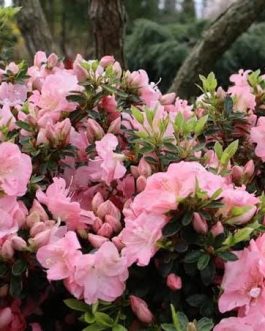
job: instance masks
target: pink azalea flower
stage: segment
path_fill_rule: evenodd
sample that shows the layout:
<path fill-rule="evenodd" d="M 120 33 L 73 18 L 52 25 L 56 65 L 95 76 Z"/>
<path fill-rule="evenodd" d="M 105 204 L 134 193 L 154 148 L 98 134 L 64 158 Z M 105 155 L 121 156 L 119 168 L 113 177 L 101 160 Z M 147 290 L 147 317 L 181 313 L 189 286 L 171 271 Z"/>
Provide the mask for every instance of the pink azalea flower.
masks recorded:
<path fill-rule="evenodd" d="M 3 82 L 0 86 L 0 104 L 2 105 L 15 106 L 20 105 L 24 103 L 27 97 L 27 87 L 24 85 L 18 84 L 14 84 Z"/>
<path fill-rule="evenodd" d="M 39 248 L 36 255 L 37 259 L 42 266 L 47 269 L 47 278 L 50 280 L 58 280 L 65 279 L 71 276 L 74 271 L 75 265 L 75 261 L 79 259 L 82 253 L 79 250 L 81 247 L 79 242 L 75 233 L 69 230 L 64 237 Z"/>
<path fill-rule="evenodd" d="M 259 199 L 252 194 L 248 193 L 244 188 L 238 188 L 234 189 L 230 188 L 224 189 L 222 193 L 221 192 L 222 202 L 225 206 L 218 210 L 218 214 L 220 214 L 224 217 L 227 218 L 229 223 L 234 224 L 243 224 L 249 221 L 254 215 L 256 213 L 257 207 L 256 205 L 259 203 Z M 242 209 L 240 212 L 240 208 Z"/>
<path fill-rule="evenodd" d="M 72 201 L 69 195 L 69 190 L 66 186 L 66 181 L 62 178 L 53 178 L 53 182 L 47 189 L 45 193 L 40 190 L 38 190 L 36 194 L 38 201 L 46 205 L 55 218 L 59 218 L 66 223 L 69 229 L 76 229 L 81 228 L 85 226 L 85 224 L 92 224 L 95 217 L 93 212 L 81 209 L 80 205 L 77 201 Z"/>
<path fill-rule="evenodd" d="M 113 152 L 118 145 L 118 140 L 114 135 L 109 133 L 104 136 L 101 140 L 96 142 L 96 149 L 98 156 L 94 160 L 90 160 L 87 169 L 87 173 L 93 181 L 97 181 L 104 180 L 108 186 L 114 180 L 122 177 L 126 174 L 126 169 L 121 161 L 124 159 L 124 155 Z"/>
<path fill-rule="evenodd" d="M 265 117 L 260 117 L 257 123 L 257 126 L 252 128 L 251 127 L 250 136 L 252 141 L 257 144 L 255 150 L 255 154 L 262 159 L 263 162 L 265 162 L 265 121 Z"/>
<path fill-rule="evenodd" d="M 27 184 L 30 178 L 32 171 L 31 159 L 27 154 L 21 153 L 17 145 L 9 142 L 5 142 L 0 144 L 0 162 L 1 166 L 0 173 L 0 189 L 6 194 L 12 196 L 23 196 L 25 193 L 27 188 Z"/>
<path fill-rule="evenodd" d="M 156 252 L 158 250 L 157 241 L 162 238 L 162 229 L 166 223 L 166 217 L 162 215 L 158 215 L 145 213 L 143 213 L 134 220 L 128 219 L 125 220 L 125 228 L 121 232 L 119 236 L 122 242 L 125 246 L 122 250 L 122 255 L 126 257 L 128 266 L 129 266 L 135 262 L 140 266 L 145 266 L 149 264 L 151 258 Z"/>
<path fill-rule="evenodd" d="M 95 303 L 98 299 L 111 302 L 121 295 L 125 289 L 125 281 L 128 276 L 128 272 L 125 259 L 119 255 L 119 253 L 115 245 L 110 242 L 106 242 L 94 253 L 86 254 L 77 259 L 76 265 L 76 269 L 74 278 L 76 283 L 84 288 L 83 296 L 86 303 L 91 304 Z"/>
<path fill-rule="evenodd" d="M 249 84 L 248 83 L 248 76 L 250 72 L 249 70 L 246 71 L 240 70 L 238 74 L 234 74 L 230 77 L 230 81 L 234 83 L 235 85 L 229 88 L 228 91 L 235 99 L 234 109 L 235 111 L 246 112 L 249 110 L 254 110 L 256 105 L 256 99 Z"/>
<path fill-rule="evenodd" d="M 264 287 L 265 267 L 264 252 L 260 251 L 256 243 L 252 240 L 249 247 L 244 249 L 243 251 L 237 252 L 238 260 L 233 262 L 227 262 L 225 265 L 225 272 L 221 286 L 224 291 L 219 300 L 219 309 L 221 313 L 232 310 L 236 308 L 243 308 L 246 313 L 251 306 L 255 306 L 255 309 L 262 311 L 262 307 L 264 307 L 264 297 L 265 299 Z M 262 242 L 264 242 L 264 234 L 262 237 Z"/>

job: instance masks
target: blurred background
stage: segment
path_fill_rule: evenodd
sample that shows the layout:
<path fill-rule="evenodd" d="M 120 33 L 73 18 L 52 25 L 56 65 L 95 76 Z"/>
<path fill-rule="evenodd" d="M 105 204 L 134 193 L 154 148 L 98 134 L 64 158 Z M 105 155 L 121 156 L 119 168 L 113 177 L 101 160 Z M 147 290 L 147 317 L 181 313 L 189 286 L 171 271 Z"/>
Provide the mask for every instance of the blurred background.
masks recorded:
<path fill-rule="evenodd" d="M 232 4 L 235 0 L 128 0 L 120 1 L 126 8 L 118 8 L 120 17 L 103 11 L 108 9 L 105 1 L 105 9 L 99 8 L 101 0 L 90 1 L 86 0 L 13 0 L 0 0 L 0 6 L 8 8 L 1 8 L 0 15 L 0 61 L 25 59 L 31 62 L 34 51 L 34 46 L 50 52 L 50 45 L 65 58 L 66 64 L 70 66 L 77 53 L 81 53 L 84 58 L 93 58 L 98 55 L 95 51 L 95 38 L 95 29 L 99 31 L 95 16 L 100 15 L 109 30 L 122 28 L 124 35 L 124 49 L 125 57 L 123 65 L 132 70 L 142 68 L 147 70 L 152 81 L 158 82 L 162 91 L 167 91 L 171 85 L 176 73 L 192 50 L 203 34 Z M 241 68 L 254 70 L 259 68 L 264 72 L 265 60 L 265 14 L 260 14 L 249 28 L 238 32 L 238 38 L 217 58 L 213 67 L 208 69 L 215 71 L 219 83 L 225 87 L 228 83 L 228 76 Z M 36 33 L 39 27 L 42 35 L 37 37 L 42 40 L 35 46 L 32 34 Z M 8 6 L 24 6 L 18 13 L 12 11 Z M 109 5 L 117 1 L 107 0 Z M 119 27 L 115 25 L 120 18 Z M 30 23 L 34 18 L 36 23 Z M 109 39 L 113 39 L 110 34 Z M 100 43 L 97 38 L 96 43 Z"/>

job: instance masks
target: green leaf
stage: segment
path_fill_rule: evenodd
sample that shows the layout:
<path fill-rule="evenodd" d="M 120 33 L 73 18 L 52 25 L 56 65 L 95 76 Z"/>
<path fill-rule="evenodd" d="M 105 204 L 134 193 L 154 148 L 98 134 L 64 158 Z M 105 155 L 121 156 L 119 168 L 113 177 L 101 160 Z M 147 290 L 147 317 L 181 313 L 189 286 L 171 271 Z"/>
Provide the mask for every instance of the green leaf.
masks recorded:
<path fill-rule="evenodd" d="M 90 311 L 90 307 L 86 304 L 81 301 L 80 301 L 76 299 L 71 299 L 73 298 L 64 300 L 65 305 L 73 310 L 84 312 L 86 312 Z"/>
<path fill-rule="evenodd" d="M 95 324 L 93 324 L 83 329 L 82 331 L 102 331 L 108 328 L 106 327 L 101 325 Z"/>
<path fill-rule="evenodd" d="M 131 110 L 133 116 L 137 121 L 138 122 L 141 124 L 145 123 L 144 122 L 144 116 L 142 112 L 137 108 L 133 106 L 132 105 Z"/>
<path fill-rule="evenodd" d="M 127 328 L 126 328 L 120 324 L 117 324 L 112 327 L 112 331 L 127 331 Z"/>
<path fill-rule="evenodd" d="M 197 325 L 198 331 L 211 331 L 214 326 L 214 324 L 212 320 L 208 318 L 205 317 L 201 319 L 197 322 Z"/>
<path fill-rule="evenodd" d="M 163 323 L 165 324 L 161 324 L 161 328 L 165 331 L 176 331 L 176 330 L 173 324 Z"/>
<path fill-rule="evenodd" d="M 85 312 L 84 317 L 85 322 L 89 324 L 91 324 L 95 322 L 95 316 L 90 312 Z"/>
<path fill-rule="evenodd" d="M 173 220 L 169 222 L 168 222 L 163 229 L 163 236 L 166 237 L 172 236 L 177 233 L 181 229 L 182 225 L 179 220 Z"/>
<path fill-rule="evenodd" d="M 195 126 L 194 133 L 198 136 L 202 133 L 206 124 L 208 120 L 208 115 L 201 117 L 197 122 Z"/>
<path fill-rule="evenodd" d="M 185 314 L 181 312 L 176 312 L 174 307 L 171 303 L 170 308 L 171 306 L 171 312 L 172 316 L 173 324 L 176 330 L 177 331 L 186 331 L 188 323 L 189 322 Z"/>
<path fill-rule="evenodd" d="M 12 275 L 11 278 L 10 282 L 10 286 L 9 290 L 10 294 L 13 298 L 19 298 L 23 287 L 21 277 L 16 276 Z"/>
<path fill-rule="evenodd" d="M 230 160 L 235 154 L 238 148 L 239 142 L 239 140 L 236 140 L 234 141 L 230 144 L 228 146 L 224 151 L 224 154 L 225 152 L 228 156 Z M 222 159 L 221 157 L 221 161 L 222 163 Z"/>
<path fill-rule="evenodd" d="M 15 276 L 21 276 L 19 275 L 23 274 L 27 267 L 27 264 L 25 260 L 24 260 L 18 259 L 20 260 L 16 260 L 12 267 L 12 274 Z"/>
<path fill-rule="evenodd" d="M 217 255 L 225 261 L 234 261 L 238 260 L 238 258 L 234 253 L 230 252 L 226 251 L 228 252 L 219 252 Z"/>
<path fill-rule="evenodd" d="M 192 220 L 193 214 L 192 212 L 186 212 L 183 217 L 181 221 L 184 226 L 186 226 L 190 224 Z"/>
<path fill-rule="evenodd" d="M 8 271 L 8 267 L 4 262 L 0 262 L 0 277 L 2 277 L 6 275 Z"/>
<path fill-rule="evenodd" d="M 204 294 L 196 294 L 189 296 L 186 300 L 189 305 L 193 307 L 199 307 L 204 303 L 207 298 L 208 297 Z"/>
<path fill-rule="evenodd" d="M 203 253 L 201 251 L 197 250 L 193 250 L 193 251 L 188 252 L 184 258 L 184 262 L 187 263 L 193 263 L 197 262 L 202 255 Z"/>
<path fill-rule="evenodd" d="M 97 324 L 108 327 L 112 327 L 114 323 L 114 321 L 108 314 L 100 312 L 96 312 L 95 315 L 95 317 Z"/>
<path fill-rule="evenodd" d="M 197 266 L 200 271 L 205 269 L 208 265 L 210 261 L 210 256 L 207 254 L 203 254 L 199 259 L 197 263 Z"/>
<path fill-rule="evenodd" d="M 152 110 L 145 109 L 145 112 L 147 120 L 150 126 L 151 127 L 152 127 L 155 114 L 155 112 L 156 111 Z"/>
<path fill-rule="evenodd" d="M 233 111 L 233 99 L 229 96 L 228 95 L 225 99 L 224 104 L 224 108 L 226 116 L 227 115 L 231 114 Z"/>
<path fill-rule="evenodd" d="M 16 121 L 16 125 L 21 128 L 27 131 L 32 132 L 34 129 L 26 122 L 19 120 L 20 121 Z"/>
<path fill-rule="evenodd" d="M 223 148 L 221 144 L 217 141 L 214 146 L 214 150 L 219 160 L 221 159 L 223 152 Z"/>

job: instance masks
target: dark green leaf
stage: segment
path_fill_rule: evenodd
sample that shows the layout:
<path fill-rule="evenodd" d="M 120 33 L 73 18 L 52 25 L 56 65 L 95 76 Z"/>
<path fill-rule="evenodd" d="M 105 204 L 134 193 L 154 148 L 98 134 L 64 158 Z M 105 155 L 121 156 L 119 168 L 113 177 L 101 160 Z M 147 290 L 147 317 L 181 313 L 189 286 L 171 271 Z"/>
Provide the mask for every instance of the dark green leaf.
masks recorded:
<path fill-rule="evenodd" d="M 15 276 L 19 276 L 26 270 L 27 266 L 27 264 L 25 260 L 16 260 L 12 267 L 12 274 Z"/>
<path fill-rule="evenodd" d="M 210 256 L 208 254 L 204 254 L 201 256 L 200 257 L 197 263 L 197 266 L 200 271 L 205 269 L 208 265 L 208 264 L 210 261 Z"/>
<path fill-rule="evenodd" d="M 65 300 L 64 301 L 65 305 L 73 310 L 84 312 L 88 312 L 90 310 L 89 306 L 81 301 L 79 301 L 76 299 L 67 299 Z"/>
<path fill-rule="evenodd" d="M 234 261 L 238 260 L 238 258 L 234 253 L 230 252 L 220 252 L 219 251 L 218 256 L 221 258 L 225 261 Z"/>
<path fill-rule="evenodd" d="M 185 257 L 184 260 L 185 263 L 193 263 L 197 262 L 202 255 L 203 253 L 201 251 L 197 250 L 193 250 L 193 251 L 188 252 Z"/>

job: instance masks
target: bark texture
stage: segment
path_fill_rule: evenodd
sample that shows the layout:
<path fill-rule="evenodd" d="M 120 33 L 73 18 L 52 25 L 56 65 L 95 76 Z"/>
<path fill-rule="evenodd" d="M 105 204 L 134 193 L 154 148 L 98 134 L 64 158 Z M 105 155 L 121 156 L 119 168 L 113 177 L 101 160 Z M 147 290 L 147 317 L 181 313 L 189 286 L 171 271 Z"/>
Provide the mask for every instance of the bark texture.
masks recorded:
<path fill-rule="evenodd" d="M 124 37 L 125 31 L 126 15 L 124 3 L 124 0 L 91 0 L 90 4 L 90 8 L 89 12 L 92 25 L 92 30 L 94 42 L 95 57 L 99 59 L 100 58 L 105 55 L 113 55 L 117 61 L 119 61 L 122 67 L 126 67 L 126 64 L 124 52 Z"/>
<path fill-rule="evenodd" d="M 25 40 L 26 46 L 28 50 L 30 57 L 33 58 L 35 53 L 39 50 L 42 50 L 48 53 L 54 52 L 59 53 L 59 51 L 54 42 L 47 22 L 39 0 L 15 0 L 14 3 L 17 6 L 23 7 L 17 16 L 17 20 L 19 28 Z"/>
<path fill-rule="evenodd" d="M 249 27 L 258 17 L 264 9 L 264 0 L 239 0 L 234 3 L 222 14 L 216 19 L 204 33 L 200 41 L 196 44 L 187 58 L 177 73 L 170 90 L 176 92 L 179 97 L 186 98 L 196 95 L 198 89 L 195 85 L 198 80 L 198 74 L 208 74 L 213 68 L 213 66 L 217 60 L 241 34 L 246 31 Z"/>

